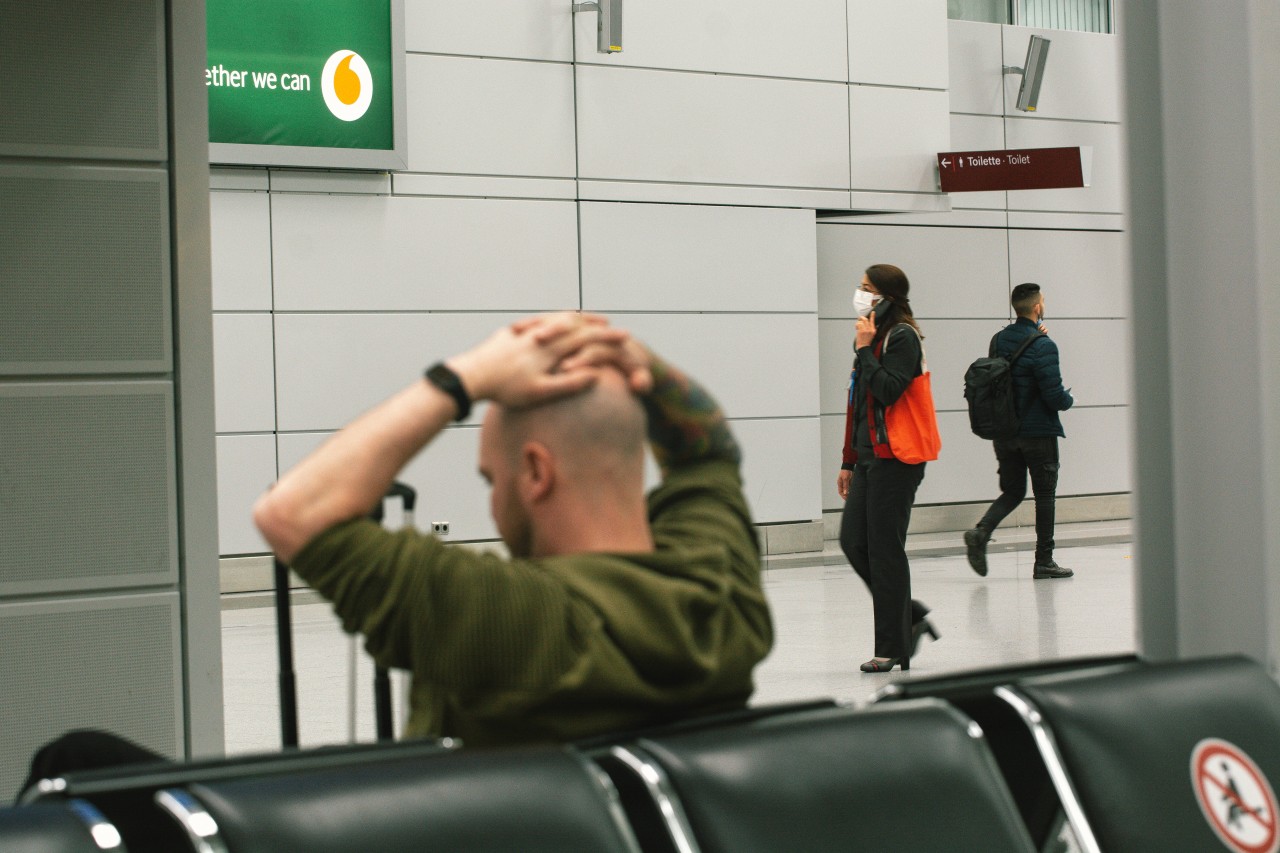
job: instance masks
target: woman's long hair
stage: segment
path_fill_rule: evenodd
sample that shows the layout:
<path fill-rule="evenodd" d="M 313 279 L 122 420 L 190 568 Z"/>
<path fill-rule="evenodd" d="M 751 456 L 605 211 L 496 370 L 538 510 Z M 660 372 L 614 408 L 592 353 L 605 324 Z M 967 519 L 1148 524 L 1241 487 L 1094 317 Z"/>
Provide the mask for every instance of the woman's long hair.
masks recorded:
<path fill-rule="evenodd" d="M 923 335 L 914 317 L 909 298 L 910 285 L 907 277 L 903 271 L 896 266 L 888 264 L 875 264 L 865 269 L 865 274 L 884 300 L 890 303 L 890 307 L 877 327 L 875 341 L 882 341 L 896 323 L 904 322 L 912 326 L 923 340 Z"/>

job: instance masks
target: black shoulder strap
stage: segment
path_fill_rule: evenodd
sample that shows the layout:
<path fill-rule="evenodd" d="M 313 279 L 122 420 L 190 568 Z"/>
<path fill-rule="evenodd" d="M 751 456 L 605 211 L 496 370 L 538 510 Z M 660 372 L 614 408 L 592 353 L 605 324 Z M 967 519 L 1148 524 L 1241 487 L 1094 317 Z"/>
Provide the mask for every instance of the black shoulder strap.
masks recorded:
<path fill-rule="evenodd" d="M 994 358 L 996 354 L 996 346 L 998 337 L 1001 332 L 997 332 L 992 338 L 989 345 L 988 358 Z"/>
<path fill-rule="evenodd" d="M 1019 346 L 1009 358 L 1008 362 L 1011 367 L 1031 344 L 1040 337 L 1046 336 L 1046 332 L 1038 331 L 1027 337 Z"/>

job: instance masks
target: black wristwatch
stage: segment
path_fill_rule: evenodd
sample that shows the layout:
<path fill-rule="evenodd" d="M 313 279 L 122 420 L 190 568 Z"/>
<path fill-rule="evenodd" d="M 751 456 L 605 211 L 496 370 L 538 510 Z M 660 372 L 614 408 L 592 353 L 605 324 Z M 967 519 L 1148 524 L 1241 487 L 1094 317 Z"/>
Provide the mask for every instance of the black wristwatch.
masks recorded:
<path fill-rule="evenodd" d="M 457 411 L 454 421 L 464 421 L 468 416 L 471 409 L 471 400 L 459 376 L 442 362 L 433 365 L 426 370 L 424 375 L 426 380 L 451 397 L 455 402 Z"/>

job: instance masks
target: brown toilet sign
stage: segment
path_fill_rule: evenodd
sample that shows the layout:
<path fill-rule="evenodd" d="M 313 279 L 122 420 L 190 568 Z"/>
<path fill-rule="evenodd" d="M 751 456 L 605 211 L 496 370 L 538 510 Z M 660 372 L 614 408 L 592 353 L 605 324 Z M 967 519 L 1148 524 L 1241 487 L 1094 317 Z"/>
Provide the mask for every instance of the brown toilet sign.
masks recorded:
<path fill-rule="evenodd" d="M 1280 834 L 1277 827 L 1278 806 L 1276 796 L 1266 777 L 1254 761 L 1240 748 L 1222 739 L 1208 738 L 1196 744 L 1191 757 L 1191 780 L 1198 804 L 1210 826 L 1228 849 L 1240 853 L 1276 853 L 1280 847 Z"/>

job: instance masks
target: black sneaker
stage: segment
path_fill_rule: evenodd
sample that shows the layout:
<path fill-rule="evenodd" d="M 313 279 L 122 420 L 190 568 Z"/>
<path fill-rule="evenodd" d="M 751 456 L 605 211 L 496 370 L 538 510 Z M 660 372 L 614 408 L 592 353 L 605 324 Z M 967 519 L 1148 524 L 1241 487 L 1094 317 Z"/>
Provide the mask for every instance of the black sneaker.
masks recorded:
<path fill-rule="evenodd" d="M 1059 566 L 1051 559 L 1045 563 L 1038 562 L 1034 565 L 1033 574 L 1033 579 L 1071 578 L 1075 573 L 1069 568 Z"/>
<path fill-rule="evenodd" d="M 986 556 L 986 550 L 990 535 L 982 528 L 976 527 L 964 532 L 963 537 L 966 546 L 968 562 L 973 570 L 980 576 L 986 576 L 988 572 Z"/>

